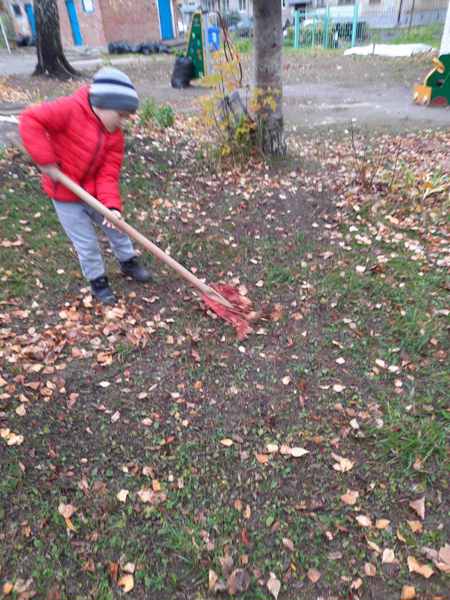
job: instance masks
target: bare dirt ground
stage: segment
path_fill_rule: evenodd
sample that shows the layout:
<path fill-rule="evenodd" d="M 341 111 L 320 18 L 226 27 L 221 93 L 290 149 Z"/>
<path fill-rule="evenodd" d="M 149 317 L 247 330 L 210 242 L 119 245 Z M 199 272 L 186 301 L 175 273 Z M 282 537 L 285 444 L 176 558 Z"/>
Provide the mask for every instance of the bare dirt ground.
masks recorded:
<path fill-rule="evenodd" d="M 396 59 L 388 59 L 380 57 L 352 57 L 330 52 L 300 53 L 289 50 L 285 52 L 283 69 L 284 75 L 285 116 L 288 131 L 321 128 L 345 128 L 354 120 L 360 127 L 393 132 L 450 126 L 450 109 L 418 107 L 412 103 L 412 91 L 414 84 L 421 81 L 431 66 L 431 56 Z M 152 97 L 159 102 L 167 102 L 178 112 L 195 112 L 198 108 L 198 98 L 209 92 L 197 84 L 185 90 L 175 90 L 170 85 L 170 77 L 174 60 L 174 56 L 160 55 L 149 57 L 115 58 L 112 62 L 127 72 L 133 79 L 142 98 Z M 28 75 L 11 75 L 5 79 L 7 84 L 13 86 L 22 96 L 22 102 L 0 104 L 0 114 L 18 113 L 24 103 L 55 97 L 62 94 L 68 94 L 89 78 L 99 65 L 94 61 L 85 60 L 77 63 L 83 78 L 63 83 L 41 78 L 32 78 Z M 0 145 L 17 141 L 16 127 L 8 123 L 0 123 Z M 244 84 L 252 85 L 252 54 L 246 54 L 242 59 L 244 70 Z"/>

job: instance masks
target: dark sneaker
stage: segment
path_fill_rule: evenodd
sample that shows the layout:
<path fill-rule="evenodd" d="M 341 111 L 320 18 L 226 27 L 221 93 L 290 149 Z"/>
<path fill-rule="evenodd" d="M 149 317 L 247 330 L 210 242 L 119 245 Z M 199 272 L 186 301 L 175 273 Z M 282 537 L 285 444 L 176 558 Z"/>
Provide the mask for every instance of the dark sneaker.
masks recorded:
<path fill-rule="evenodd" d="M 138 258 L 135 256 L 128 260 L 120 263 L 122 272 L 126 276 L 128 276 L 137 281 L 143 283 L 148 282 L 152 280 L 152 276 L 149 270 L 139 264 Z"/>
<path fill-rule="evenodd" d="M 115 296 L 109 286 L 108 280 L 106 276 L 102 276 L 90 281 L 92 292 L 95 298 L 99 300 L 102 304 L 111 306 L 116 304 L 117 300 Z"/>

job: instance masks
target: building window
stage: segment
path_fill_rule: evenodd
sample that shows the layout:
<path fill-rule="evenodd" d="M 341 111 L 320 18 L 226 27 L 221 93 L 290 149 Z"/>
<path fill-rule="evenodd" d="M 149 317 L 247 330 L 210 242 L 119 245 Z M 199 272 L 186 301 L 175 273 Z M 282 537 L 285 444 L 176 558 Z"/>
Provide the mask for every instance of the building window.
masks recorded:
<path fill-rule="evenodd" d="M 282 0 L 282 7 L 284 10 L 287 6 L 287 0 Z"/>
<path fill-rule="evenodd" d="M 94 5 L 93 0 L 82 0 L 82 4 L 84 12 L 89 13 L 93 13 L 94 11 Z"/>
<path fill-rule="evenodd" d="M 246 3 L 247 5 L 247 0 L 239 0 L 239 9 L 241 12 L 246 11 L 247 8 Z"/>
<path fill-rule="evenodd" d="M 355 2 L 355 0 L 338 0 L 338 5 L 353 5 Z"/>
<path fill-rule="evenodd" d="M 18 17 L 22 16 L 22 14 L 21 7 L 17 4 L 12 4 L 13 11 L 15 16 Z"/>
<path fill-rule="evenodd" d="M 381 4 L 381 0 L 369 0 L 369 5 L 374 5 Z"/>

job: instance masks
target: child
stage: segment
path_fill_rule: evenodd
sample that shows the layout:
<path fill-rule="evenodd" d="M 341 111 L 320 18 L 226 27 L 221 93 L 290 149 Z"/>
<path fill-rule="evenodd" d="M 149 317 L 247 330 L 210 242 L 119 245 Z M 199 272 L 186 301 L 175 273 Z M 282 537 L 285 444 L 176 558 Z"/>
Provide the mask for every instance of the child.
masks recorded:
<path fill-rule="evenodd" d="M 121 128 L 132 113 L 136 112 L 139 102 L 136 91 L 127 75 L 117 69 L 106 67 L 97 72 L 91 85 L 83 87 L 73 95 L 29 108 L 22 113 L 20 120 L 20 133 L 25 147 L 42 172 L 42 188 L 52 199 L 59 221 L 76 250 L 83 274 L 90 282 L 93 295 L 103 304 L 112 305 L 116 303 L 116 299 L 109 286 L 95 230 L 93 224 L 101 226 L 118 261 L 124 274 L 140 282 L 151 281 L 151 273 L 139 264 L 131 241 L 128 236 L 115 228 L 97 212 L 83 203 L 71 192 L 55 179 L 59 169 L 94 196 L 120 217 L 122 206 L 119 187 L 119 176 L 124 153 L 124 139 Z"/>

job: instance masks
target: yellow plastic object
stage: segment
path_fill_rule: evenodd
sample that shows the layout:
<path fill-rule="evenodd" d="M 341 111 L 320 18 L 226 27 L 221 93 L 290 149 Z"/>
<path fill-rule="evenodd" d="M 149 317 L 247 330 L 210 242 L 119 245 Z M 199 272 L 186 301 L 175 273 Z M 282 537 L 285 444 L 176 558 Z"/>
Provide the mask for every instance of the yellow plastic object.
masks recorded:
<path fill-rule="evenodd" d="M 431 87 L 424 85 L 416 85 L 414 92 L 414 103 L 422 105 L 428 105 L 431 101 L 431 97 L 432 91 Z"/>

